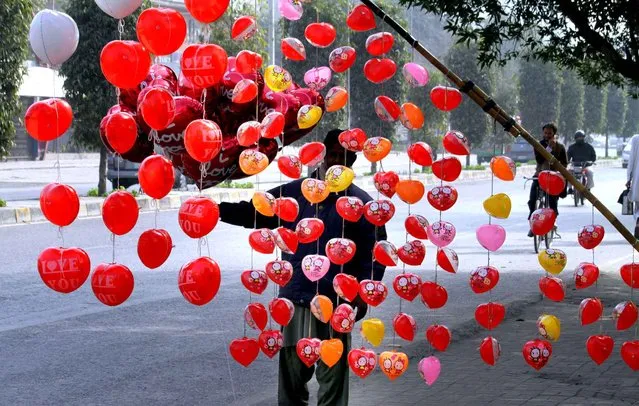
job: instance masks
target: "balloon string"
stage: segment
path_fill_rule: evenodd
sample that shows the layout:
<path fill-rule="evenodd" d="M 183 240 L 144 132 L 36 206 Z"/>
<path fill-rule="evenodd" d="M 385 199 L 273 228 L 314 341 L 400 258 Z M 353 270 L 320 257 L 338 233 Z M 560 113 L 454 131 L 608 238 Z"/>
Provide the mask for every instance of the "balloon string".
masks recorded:
<path fill-rule="evenodd" d="M 120 188 L 120 155 L 118 154 L 116 154 L 116 159 L 117 177 L 116 183 L 118 191 Z"/>
<path fill-rule="evenodd" d="M 312 318 L 310 310 L 308 313 L 308 338 L 311 338 L 312 331 L 311 330 Z"/>
<path fill-rule="evenodd" d="M 203 112 L 202 118 L 205 119 L 206 119 L 206 103 L 207 89 L 205 88 L 202 93 L 201 97 L 201 101 Z"/>
<path fill-rule="evenodd" d="M 123 34 L 124 34 L 125 22 L 123 19 L 119 19 L 118 22 L 118 32 L 119 40 L 122 40 Z"/>
<path fill-rule="evenodd" d="M 65 245 L 64 235 L 63 231 L 63 227 L 58 227 L 58 237 L 61 239 L 62 245 L 63 248 Z"/>
<path fill-rule="evenodd" d="M 157 228 L 157 223 L 159 211 L 159 201 L 156 199 L 154 202 L 156 206 L 154 212 L 154 228 L 158 229 Z"/>
<path fill-rule="evenodd" d="M 115 234 L 113 233 L 111 234 L 112 246 L 112 263 L 115 263 Z"/>

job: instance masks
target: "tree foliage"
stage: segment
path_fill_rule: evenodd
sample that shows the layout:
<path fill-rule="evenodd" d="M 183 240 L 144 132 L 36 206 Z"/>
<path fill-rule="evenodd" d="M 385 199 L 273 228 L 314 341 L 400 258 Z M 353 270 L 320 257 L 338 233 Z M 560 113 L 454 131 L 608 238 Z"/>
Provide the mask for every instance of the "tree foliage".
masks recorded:
<path fill-rule="evenodd" d="M 622 130 L 623 130 L 627 104 L 626 101 L 626 96 L 622 89 L 614 86 L 611 86 L 608 91 L 606 115 L 606 134 L 612 134 L 621 135 Z"/>
<path fill-rule="evenodd" d="M 584 129 L 587 134 L 596 133 L 602 134 L 605 121 L 606 104 L 607 98 L 607 88 L 598 88 L 587 84 L 584 91 Z"/>
<path fill-rule="evenodd" d="M 16 130 L 15 125 L 21 110 L 18 93 L 23 77 L 26 72 L 24 64 L 29 55 L 29 49 L 28 36 L 30 23 L 36 11 L 37 4 L 29 0 L 3 0 L 0 5 L 0 37 L 3 41 L 0 49 L 0 88 L 3 98 L 0 108 L 0 158 L 7 156 L 12 148 Z"/>
<path fill-rule="evenodd" d="M 599 86 L 610 83 L 617 85 L 639 85 L 639 7 L 636 0 L 577 0 L 534 1 L 528 0 L 452 0 L 399 0 L 404 5 L 420 7 L 426 11 L 438 14 L 446 18 L 446 29 L 457 36 L 460 42 L 478 42 L 479 46 L 478 60 L 482 67 L 496 63 L 502 64 L 511 59 L 519 57 L 534 58 L 553 63 L 562 68 L 576 71 L 587 83 Z"/>
<path fill-rule="evenodd" d="M 560 104 L 559 127 L 561 135 L 566 139 L 570 139 L 576 131 L 583 128 L 584 106 L 584 87 L 583 83 L 573 71 L 564 71 L 562 74 L 562 80 Z"/>
<path fill-rule="evenodd" d="M 539 134 L 544 124 L 552 121 L 556 122 L 559 116 L 561 81 L 560 76 L 554 66 L 535 60 L 533 61 L 522 61 L 520 66 L 519 89 L 519 108 L 523 126 L 531 131 L 532 134 Z"/>
<path fill-rule="evenodd" d="M 622 132 L 623 137 L 626 138 L 631 137 L 636 134 L 639 134 L 639 99 L 630 98 L 627 102 L 627 108 L 624 128 Z"/>

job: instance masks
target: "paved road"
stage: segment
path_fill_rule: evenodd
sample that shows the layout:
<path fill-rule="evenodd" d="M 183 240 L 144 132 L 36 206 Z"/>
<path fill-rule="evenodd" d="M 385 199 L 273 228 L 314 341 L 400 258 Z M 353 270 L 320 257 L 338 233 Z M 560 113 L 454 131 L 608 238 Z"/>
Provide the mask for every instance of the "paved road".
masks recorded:
<path fill-rule="evenodd" d="M 220 224 L 208 239 L 211 254 L 223 268 L 222 288 L 213 302 L 199 309 L 184 301 L 177 288 L 177 272 L 180 266 L 198 255 L 197 243 L 185 237 L 178 228 L 175 211 L 159 213 L 156 224 L 169 230 L 176 246 L 167 264 L 158 270 L 145 270 L 136 255 L 135 244 L 140 233 L 154 225 L 154 214 L 142 214 L 134 231 L 116 240 L 115 260 L 131 267 L 135 274 L 136 288 L 129 302 L 115 309 L 107 308 L 94 299 L 89 284 L 69 295 L 60 295 L 47 289 L 39 279 L 35 266 L 35 258 L 44 247 L 61 244 L 56 229 L 48 224 L 38 224 L 0 227 L 2 288 L 0 294 L 3 311 L 0 317 L 0 345 L 2 357 L 0 404 L 164 404 L 274 404 L 277 363 L 262 356 L 247 370 L 229 360 L 226 349 L 230 340 L 242 335 L 242 312 L 249 296 L 239 282 L 239 273 L 251 265 L 247 239 L 248 231 Z M 443 217 L 459 228 L 454 246 L 461 258 L 460 272 L 455 275 L 440 273 L 439 280 L 448 289 L 450 300 L 445 308 L 436 312 L 426 310 L 420 302 L 404 306 L 404 310 L 416 316 L 421 338 L 405 348 L 408 353 L 426 345 L 422 335 L 427 325 L 435 321 L 446 324 L 458 334 L 471 334 L 469 323 L 475 306 L 488 298 L 474 296 L 468 287 L 468 274 L 473 268 L 486 263 L 486 256 L 475 241 L 474 229 L 488 220 L 481 209 L 481 201 L 490 194 L 490 182 L 458 184 L 460 202 Z M 527 238 L 526 206 L 527 194 L 522 179 L 511 183 L 497 182 L 494 191 L 510 193 L 514 207 L 510 220 L 500 221 L 509 232 L 506 246 L 491 261 L 502 270 L 502 277 L 492 296 L 494 301 L 537 300 L 538 265 L 532 250 L 532 241 Z M 111 260 L 112 252 L 109 235 L 100 218 L 79 220 L 66 230 L 64 236 L 66 246 L 78 245 L 87 250 L 94 264 Z M 564 239 L 555 245 L 569 253 L 569 270 L 591 256 L 576 244 L 576 232 L 583 225 L 590 223 L 590 209 L 569 207 L 565 199 L 560 206 L 559 227 Z M 608 234 L 597 254 L 597 262 L 611 269 L 630 259 L 631 250 L 599 215 L 594 220 L 606 226 Z M 621 168 L 597 169 L 595 191 L 610 208 L 619 211 L 616 199 L 624 184 L 625 173 Z M 398 201 L 396 219 L 389 224 L 389 239 L 399 245 L 404 240 L 403 221 L 407 213 L 407 207 Z M 371 313 L 387 322 L 388 332 L 399 301 L 393 293 L 384 305 Z M 428 255 L 423 267 L 413 269 L 425 279 L 434 278 L 434 256 Z M 412 207 L 412 212 L 435 218 L 434 210 L 424 202 Z M 254 266 L 261 266 L 272 257 L 255 255 Z M 389 268 L 386 279 L 389 283 L 399 270 Z M 272 295 L 269 290 L 259 300 L 266 304 Z M 566 272 L 565 279 L 569 279 L 573 272 Z"/>

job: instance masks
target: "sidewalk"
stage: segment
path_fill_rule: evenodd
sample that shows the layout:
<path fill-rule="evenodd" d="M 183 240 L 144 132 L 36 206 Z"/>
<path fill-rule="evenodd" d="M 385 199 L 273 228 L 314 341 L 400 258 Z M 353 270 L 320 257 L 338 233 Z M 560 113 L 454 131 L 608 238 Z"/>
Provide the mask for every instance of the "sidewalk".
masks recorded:
<path fill-rule="evenodd" d="M 515 316 L 510 308 L 504 321 L 492 334 L 501 344 L 502 353 L 495 367 L 489 367 L 481 360 L 477 349 L 482 339 L 490 334 L 485 329 L 471 337 L 459 339 L 453 330 L 453 342 L 445 353 L 431 353 L 423 336 L 425 328 L 419 331 L 418 343 L 402 348 L 410 357 L 409 371 L 392 383 L 378 369 L 366 379 L 351 378 L 350 405 L 403 405 L 426 404 L 453 405 L 517 405 L 521 404 L 544 405 L 618 405 L 639 403 L 639 374 L 631 370 L 620 357 L 620 348 L 624 341 L 633 339 L 635 328 L 620 332 L 615 330 L 613 321 L 608 320 L 581 327 L 579 319 L 579 304 L 583 298 L 599 296 L 605 305 L 604 316 L 610 316 L 614 305 L 630 298 L 630 290 L 616 274 L 601 274 L 598 295 L 595 286 L 580 292 L 569 286 L 564 302 L 556 303 L 545 299 L 521 308 L 521 314 Z M 526 364 L 522 356 L 522 346 L 527 341 L 538 337 L 536 321 L 541 313 L 555 314 L 561 321 L 561 335 L 559 341 L 553 343 L 553 352 L 549 362 L 542 370 L 536 371 Z M 615 339 L 615 346 L 611 355 L 601 366 L 597 366 L 586 353 L 585 342 L 590 334 L 600 334 L 600 328 Z M 429 388 L 417 373 L 417 364 L 423 356 L 435 355 L 440 359 L 442 371 L 439 379 Z M 385 350 L 377 348 L 378 353 Z"/>

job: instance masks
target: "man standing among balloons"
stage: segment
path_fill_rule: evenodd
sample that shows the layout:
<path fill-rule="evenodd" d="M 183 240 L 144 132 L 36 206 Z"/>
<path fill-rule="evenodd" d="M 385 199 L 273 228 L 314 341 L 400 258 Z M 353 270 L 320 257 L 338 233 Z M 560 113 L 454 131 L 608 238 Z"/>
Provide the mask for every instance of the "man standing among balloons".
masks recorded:
<path fill-rule="evenodd" d="M 280 405 L 307 405 L 309 397 L 307 383 L 315 373 L 319 384 L 318 405 L 348 405 L 348 381 L 349 377 L 347 355 L 350 348 L 350 334 L 341 334 L 331 330 L 330 323 L 323 323 L 311 314 L 310 303 L 317 294 L 327 296 L 336 304 L 338 299 L 332 283 L 334 276 L 342 271 L 340 267 L 332 263 L 327 274 L 316 283 L 309 280 L 302 271 L 301 264 L 305 256 L 314 254 L 325 255 L 325 246 L 330 239 L 343 237 L 352 240 L 356 246 L 356 253 L 352 260 L 343 266 L 343 272 L 355 276 L 360 281 L 371 277 L 371 269 L 374 280 L 382 280 L 385 267 L 372 260 L 372 250 L 376 241 L 386 240 L 385 227 L 375 227 L 363 217 L 357 222 L 344 222 L 336 210 L 336 202 L 341 194 L 359 198 L 364 204 L 372 199 L 366 192 L 352 184 L 343 192 L 331 194 L 317 206 L 309 203 L 302 195 L 301 179 L 283 185 L 273 189 L 268 192 L 275 197 L 291 197 L 299 203 L 299 214 L 293 222 L 281 222 L 283 226 L 294 230 L 300 220 L 316 217 L 324 222 L 324 231 L 317 242 L 300 245 L 294 254 L 282 254 L 282 259 L 289 261 L 294 269 L 292 279 L 280 291 L 279 296 L 291 300 L 295 306 L 294 317 L 288 325 L 283 327 L 284 345 L 280 352 L 278 397 Z M 320 359 L 315 366 L 307 367 L 300 359 L 296 350 L 297 341 L 310 335 L 323 341 L 335 337 L 341 340 L 344 348 L 340 360 L 330 368 Z M 257 213 L 250 202 L 220 203 L 220 219 L 224 222 L 249 228 L 278 228 L 278 218 L 263 216 Z M 335 165 L 352 167 L 357 157 L 354 152 L 345 150 L 339 143 L 340 129 L 329 131 L 324 141 L 326 155 L 322 164 L 310 177 L 323 179 L 328 168 Z M 357 320 L 363 318 L 368 307 L 358 296 L 351 304 L 356 312 Z"/>

